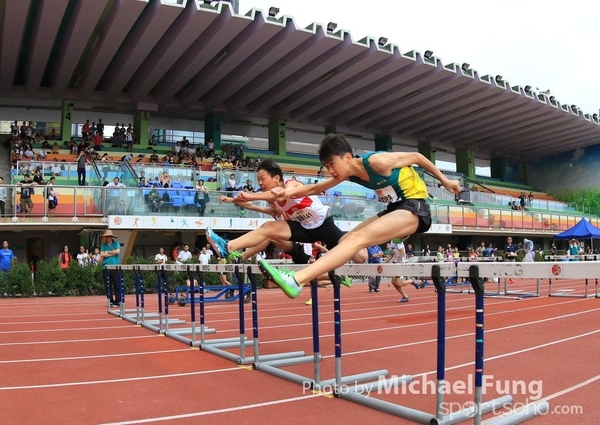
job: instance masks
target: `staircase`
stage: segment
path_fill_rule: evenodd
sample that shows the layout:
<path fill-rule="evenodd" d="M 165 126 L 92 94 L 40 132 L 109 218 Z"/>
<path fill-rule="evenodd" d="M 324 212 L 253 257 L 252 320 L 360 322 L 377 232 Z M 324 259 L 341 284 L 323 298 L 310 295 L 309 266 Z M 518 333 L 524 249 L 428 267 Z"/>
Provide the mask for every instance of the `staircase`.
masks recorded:
<path fill-rule="evenodd" d="M 3 149 L 0 154 L 0 174 L 4 179 L 4 185 L 11 185 L 11 172 L 10 149 Z M 12 187 L 7 187 L 7 198 L 5 204 L 5 216 L 10 218 L 13 214 L 13 203 L 14 195 Z"/>

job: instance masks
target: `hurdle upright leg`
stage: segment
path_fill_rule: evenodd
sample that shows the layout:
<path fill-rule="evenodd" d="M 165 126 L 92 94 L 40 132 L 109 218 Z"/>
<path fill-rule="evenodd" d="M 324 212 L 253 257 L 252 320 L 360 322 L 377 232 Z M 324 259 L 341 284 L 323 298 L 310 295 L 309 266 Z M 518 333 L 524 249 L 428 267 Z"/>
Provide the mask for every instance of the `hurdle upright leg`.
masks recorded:
<path fill-rule="evenodd" d="M 389 374 L 388 370 L 384 369 L 352 375 L 342 376 L 342 354 L 341 305 L 341 278 L 333 271 L 329 273 L 329 277 L 333 285 L 334 301 L 334 342 L 335 354 L 334 358 L 335 364 L 335 378 L 332 380 L 326 380 L 321 382 L 321 386 L 329 386 L 334 385 L 334 396 L 341 397 L 343 392 L 347 392 L 356 394 L 365 391 L 370 388 L 381 386 L 381 383 Z M 341 391 L 342 386 L 355 383 L 355 385 L 350 391 Z M 379 380 L 373 384 L 356 385 L 359 382 L 371 381 L 375 379 Z"/>
<path fill-rule="evenodd" d="M 313 338 L 314 375 L 313 386 L 314 389 L 319 389 L 321 380 L 320 365 L 322 358 L 320 354 L 320 340 L 319 325 L 318 302 L 318 280 L 315 279 L 310 282 L 312 303 L 311 307 Z"/>
<path fill-rule="evenodd" d="M 168 324 L 184 324 L 185 320 L 173 319 L 167 319 L 167 327 L 165 335 L 172 338 L 189 345 L 193 347 L 195 342 L 196 329 L 195 326 L 195 293 L 196 287 L 194 281 L 194 275 L 191 266 L 187 265 L 185 271 L 187 274 L 190 282 L 189 287 L 185 289 L 191 292 L 190 303 L 190 311 L 191 327 L 187 328 L 169 328 Z M 191 339 L 182 335 L 189 335 L 191 332 Z M 212 330 L 207 330 L 207 332 L 214 333 L 214 329 Z M 168 289 L 165 293 L 165 297 L 168 297 Z M 168 304 L 166 300 L 164 304 Z"/>
<path fill-rule="evenodd" d="M 256 370 L 260 370 L 274 376 L 302 384 L 302 379 L 306 383 L 306 378 L 300 376 L 287 371 L 278 369 L 277 367 L 286 366 L 287 362 L 297 358 L 305 359 L 306 353 L 303 351 L 292 351 L 283 353 L 260 355 L 259 350 L 258 313 L 258 298 L 256 277 L 252 272 L 252 267 L 248 265 L 248 276 L 250 276 L 252 308 L 252 341 L 254 350 L 252 362 L 252 368 Z M 246 364 L 248 360 L 243 360 L 241 364 Z"/>

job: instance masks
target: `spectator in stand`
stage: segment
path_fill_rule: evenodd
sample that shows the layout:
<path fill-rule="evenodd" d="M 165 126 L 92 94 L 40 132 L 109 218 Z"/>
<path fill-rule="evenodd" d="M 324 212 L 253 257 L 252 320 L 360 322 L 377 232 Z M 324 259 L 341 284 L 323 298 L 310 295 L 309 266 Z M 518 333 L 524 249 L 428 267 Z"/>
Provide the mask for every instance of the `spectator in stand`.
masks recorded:
<path fill-rule="evenodd" d="M 86 184 L 86 164 L 89 163 L 87 156 L 83 150 L 81 150 L 77 158 L 77 167 L 78 185 L 81 186 L 85 186 Z"/>
<path fill-rule="evenodd" d="M 204 216 L 206 208 L 207 199 L 209 195 L 209 189 L 204 185 L 204 180 L 200 179 L 196 188 L 194 202 L 198 207 L 198 212 L 200 217 Z"/>
<path fill-rule="evenodd" d="M 30 180 L 29 174 L 25 174 L 24 179 L 17 185 L 21 187 L 20 206 L 21 212 L 24 216 L 28 216 L 34 206 L 31 196 L 34 192 L 34 187 L 35 183 Z"/>
<path fill-rule="evenodd" d="M 215 153 L 214 147 L 214 143 L 212 138 L 210 138 L 206 145 L 206 157 L 213 157 Z"/>
<path fill-rule="evenodd" d="M 431 253 L 429 246 L 430 245 L 424 245 L 426 246 L 422 249 L 421 254 L 424 257 L 429 257 Z"/>
<path fill-rule="evenodd" d="M 104 124 L 102 121 L 102 119 L 99 119 L 96 127 L 97 131 L 97 135 L 98 133 L 103 139 L 104 133 Z"/>
<path fill-rule="evenodd" d="M 79 251 L 77 255 L 77 261 L 80 267 L 86 267 L 88 266 L 90 261 L 90 257 L 88 251 L 86 250 L 84 246 L 80 246 Z"/>
<path fill-rule="evenodd" d="M 46 198 L 48 202 L 47 206 L 48 210 L 48 216 L 51 217 L 54 215 L 56 208 L 58 204 L 57 194 L 54 188 L 55 178 L 53 175 L 49 180 L 46 186 Z"/>
<path fill-rule="evenodd" d="M 0 177 L 0 217 L 4 217 L 5 215 L 5 204 L 7 197 L 7 189 L 4 185 L 3 187 L 4 183 L 3 177 Z"/>
<path fill-rule="evenodd" d="M 227 185 L 225 189 L 227 191 L 234 191 L 238 190 L 237 184 L 235 179 L 235 175 L 232 173 L 231 175 L 230 173 L 230 178 L 228 180 Z"/>
<path fill-rule="evenodd" d="M 86 120 L 86 121 L 82 127 L 82 137 L 83 139 L 87 138 L 90 133 L 90 127 L 89 120 Z"/>
<path fill-rule="evenodd" d="M 59 257 L 59 264 L 61 269 L 66 270 L 69 266 L 72 260 L 72 256 L 69 252 L 69 250 L 68 246 L 64 246 L 63 251 L 59 254 L 58 259 Z"/>
<path fill-rule="evenodd" d="M 148 195 L 148 201 L 149 203 L 152 207 L 152 211 L 155 212 L 160 212 L 161 209 L 164 204 L 164 202 L 155 185 L 151 190 Z"/>
<path fill-rule="evenodd" d="M 128 127 L 126 130 L 125 135 L 125 139 L 127 146 L 128 153 L 129 152 L 133 152 L 133 148 L 134 136 L 132 125 L 130 123 Z"/>
<path fill-rule="evenodd" d="M 93 136 L 93 140 L 94 146 L 95 151 L 100 152 L 102 147 L 102 143 L 103 137 L 99 134 L 101 133 L 97 133 Z"/>
<path fill-rule="evenodd" d="M 411 244 L 408 244 L 406 250 L 406 252 L 407 258 L 411 258 L 414 257 L 414 250 Z"/>
<path fill-rule="evenodd" d="M 159 159 L 159 157 L 156 150 L 154 150 L 152 155 L 150 157 L 150 162 L 153 163 L 158 163 Z"/>
<path fill-rule="evenodd" d="M 161 187 L 166 188 L 170 188 L 171 186 L 171 181 L 169 176 L 167 172 L 165 172 L 167 171 L 163 172 L 160 178 L 160 183 Z"/>
<path fill-rule="evenodd" d="M 121 183 L 119 178 L 115 177 L 112 182 L 111 182 L 106 185 L 107 193 L 107 199 L 109 202 L 108 208 L 110 212 L 115 212 L 120 202 L 121 190 L 126 187 L 123 183 Z"/>
<path fill-rule="evenodd" d="M 141 171 L 140 176 L 138 179 L 138 187 L 148 187 L 149 185 L 148 181 L 145 175 L 145 171 Z"/>
<path fill-rule="evenodd" d="M 7 272 L 11 269 L 13 262 L 16 261 L 16 257 L 14 255 L 13 251 L 9 249 L 9 245 L 6 239 L 3 243 L 3 247 L 0 251 L 0 268 L 4 276 L 5 276 Z"/>
<path fill-rule="evenodd" d="M 250 193 L 256 193 L 257 191 L 252 182 L 249 178 L 246 182 L 246 184 L 243 188 L 244 191 Z"/>

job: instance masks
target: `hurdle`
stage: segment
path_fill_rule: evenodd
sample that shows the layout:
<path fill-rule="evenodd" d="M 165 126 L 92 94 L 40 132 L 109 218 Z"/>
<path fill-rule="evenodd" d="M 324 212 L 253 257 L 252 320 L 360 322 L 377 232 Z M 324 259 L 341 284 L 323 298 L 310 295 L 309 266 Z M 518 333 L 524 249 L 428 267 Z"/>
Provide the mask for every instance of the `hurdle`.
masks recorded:
<path fill-rule="evenodd" d="M 465 293 L 472 294 L 472 288 L 471 283 L 468 278 L 464 281 L 459 281 L 460 277 L 458 275 L 458 265 L 452 277 L 446 281 L 446 293 Z M 458 262 L 455 264 L 466 263 L 471 263 L 469 264 L 484 262 L 488 263 L 497 261 L 501 260 L 501 257 L 460 257 Z M 498 281 L 498 288 L 497 292 L 486 291 L 485 296 L 502 296 L 500 288 L 500 281 Z M 456 279 L 457 283 L 453 284 L 449 284 L 450 279 Z M 460 285 L 460 290 L 455 288 Z M 449 285 L 453 288 L 448 288 Z"/>
<path fill-rule="evenodd" d="M 311 281 L 312 312 L 312 327 L 313 355 L 304 355 L 300 357 L 260 362 L 254 364 L 255 369 L 301 385 L 305 388 L 309 388 L 315 391 L 319 391 L 326 387 L 367 381 L 389 375 L 388 370 L 379 370 L 352 375 L 342 376 L 341 369 L 341 293 L 341 279 L 330 272 L 330 277 L 334 290 L 334 328 L 335 350 L 335 377 L 322 381 L 320 365 L 323 359 L 320 353 L 319 321 L 318 312 L 318 285 L 316 280 Z M 309 363 L 313 362 L 313 376 L 309 377 L 281 369 L 283 367 Z M 306 267 L 303 265 L 297 265 L 296 269 Z"/>
<path fill-rule="evenodd" d="M 119 310 L 109 310 L 108 313 L 163 335 L 168 330 L 170 325 L 186 324 L 186 322 L 180 319 L 170 319 L 168 305 L 168 279 L 166 274 L 164 265 L 108 265 L 104 267 L 108 270 L 117 270 L 119 275 L 120 289 L 120 306 Z M 150 270 L 155 271 L 157 278 L 158 312 L 149 314 L 145 312 L 144 298 L 143 291 L 144 286 L 140 286 L 140 275 L 142 280 L 141 270 Z M 133 271 L 136 278 L 136 310 L 125 310 L 126 301 L 125 292 L 124 277 L 123 270 Z M 109 286 L 108 275 L 106 285 Z M 164 302 L 164 315 L 163 312 L 163 300 Z"/>
<path fill-rule="evenodd" d="M 335 396 L 399 417 L 423 424 L 453 424 L 469 419 L 475 415 L 475 409 L 468 409 L 445 416 L 443 414 L 443 395 L 445 368 L 445 305 L 447 288 L 445 276 L 449 273 L 454 273 L 455 266 L 453 262 L 421 264 L 414 263 L 387 265 L 364 265 L 358 266 L 370 275 L 381 274 L 385 275 L 390 274 L 412 276 L 416 275 L 421 276 L 430 275 L 436 288 L 438 308 L 437 345 L 438 358 L 437 363 L 436 410 L 435 414 L 411 408 L 407 406 L 373 398 L 362 393 L 389 388 L 401 382 L 408 383 L 412 381 L 412 376 L 406 375 L 385 380 L 380 377 L 377 382 L 354 386 L 344 391 L 340 391 L 343 382 L 337 378 Z M 481 404 L 479 408 L 485 413 L 512 402 L 512 397 L 507 396 Z M 336 333 L 336 361 L 336 377 L 340 375 L 339 370 L 341 366 L 341 333 L 339 341 Z M 349 266 L 343 266 L 336 271 L 346 273 Z M 426 274 L 426 269 L 431 272 Z"/>
<path fill-rule="evenodd" d="M 600 261 L 584 261 L 580 262 L 531 262 L 523 263 L 509 262 L 490 264 L 480 264 L 480 273 L 485 276 L 492 276 L 500 278 L 517 278 L 548 279 L 549 283 L 549 297 L 555 297 L 578 298 L 600 298 L 598 287 L 598 280 L 597 276 L 600 276 Z M 585 290 L 584 294 L 571 294 L 559 292 L 553 292 L 552 285 L 552 279 L 585 279 Z M 595 291 L 591 293 L 589 281 L 590 277 L 595 278 Z"/>

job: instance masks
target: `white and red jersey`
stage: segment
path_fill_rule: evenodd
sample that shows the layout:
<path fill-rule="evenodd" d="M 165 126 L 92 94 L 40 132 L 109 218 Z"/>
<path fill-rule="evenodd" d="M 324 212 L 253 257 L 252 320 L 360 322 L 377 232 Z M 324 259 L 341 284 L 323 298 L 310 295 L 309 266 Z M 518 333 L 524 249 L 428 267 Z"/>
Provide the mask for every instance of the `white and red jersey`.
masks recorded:
<path fill-rule="evenodd" d="M 305 229 L 314 229 L 322 225 L 325 220 L 330 216 L 330 207 L 323 204 L 317 196 L 306 196 L 304 197 L 287 199 L 283 202 L 275 202 L 274 207 L 278 216 L 281 215 L 286 220 L 295 221 L 301 224 Z M 281 217 L 276 217 L 277 221 Z"/>

